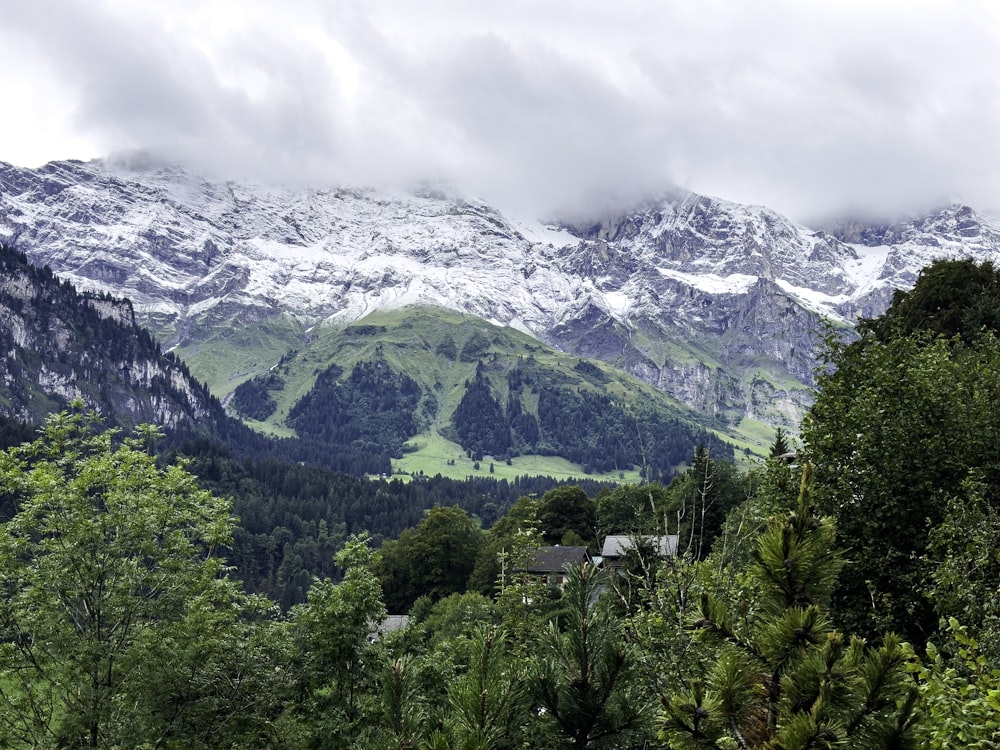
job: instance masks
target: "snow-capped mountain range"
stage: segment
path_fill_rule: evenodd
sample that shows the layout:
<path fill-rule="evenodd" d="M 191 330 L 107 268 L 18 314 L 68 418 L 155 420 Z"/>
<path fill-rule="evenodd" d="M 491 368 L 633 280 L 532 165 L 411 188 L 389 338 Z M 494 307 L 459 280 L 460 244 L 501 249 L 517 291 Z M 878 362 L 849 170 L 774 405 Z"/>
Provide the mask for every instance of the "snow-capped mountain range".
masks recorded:
<path fill-rule="evenodd" d="M 131 165 L 112 161 L 65 161 L 30 170 L 0 163 L 0 235 L 81 289 L 131 298 L 138 318 L 169 346 L 189 346 L 219 333 L 287 315 L 303 327 L 352 322 L 379 308 L 428 305 L 453 309 L 516 328 L 570 353 L 605 360 L 680 398 L 694 408 L 734 421 L 747 417 L 794 425 L 808 403 L 821 316 L 843 324 L 883 311 L 896 288 L 910 287 L 921 267 L 940 257 L 1000 258 L 1000 222 L 958 205 L 892 225 L 845 224 L 824 231 L 802 226 L 770 210 L 687 193 L 675 193 L 619 214 L 547 225 L 511 217 L 482 202 L 431 189 L 399 194 L 359 188 L 295 189 L 209 180 L 177 167 Z"/>

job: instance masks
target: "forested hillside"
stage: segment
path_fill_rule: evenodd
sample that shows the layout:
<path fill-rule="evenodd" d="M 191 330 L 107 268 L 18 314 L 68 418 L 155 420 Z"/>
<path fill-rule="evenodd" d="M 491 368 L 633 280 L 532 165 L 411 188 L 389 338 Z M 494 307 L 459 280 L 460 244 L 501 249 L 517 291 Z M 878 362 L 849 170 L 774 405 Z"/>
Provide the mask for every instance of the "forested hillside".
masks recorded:
<path fill-rule="evenodd" d="M 543 456 L 567 460 L 576 466 L 572 472 L 616 481 L 624 473 L 668 480 L 689 461 L 699 443 L 707 446 L 715 457 L 733 456 L 732 433 L 724 423 L 694 413 L 655 389 L 604 364 L 570 357 L 538 344 L 523 333 L 439 309 L 415 307 L 371 315 L 360 324 L 319 328 L 302 348 L 287 352 L 273 367 L 235 387 L 231 407 L 262 430 L 346 446 L 409 467 L 408 472 L 463 477 L 487 457 L 522 474 L 523 456 Z"/>
<path fill-rule="evenodd" d="M 371 452 L 382 452 L 397 457 L 401 454 L 404 442 L 418 432 L 417 408 L 422 394 L 419 384 L 410 377 L 393 371 L 382 362 L 357 362 L 347 379 L 338 384 L 342 369 L 334 363 L 320 374 L 312 390 L 293 406 L 287 420 L 300 436 L 335 444 L 352 444 Z"/>
<path fill-rule="evenodd" d="M 312 501 L 331 477 L 303 466 L 243 465 L 203 451 L 193 464 L 221 490 L 252 483 L 289 499 L 264 526 L 307 518 L 313 553 L 280 535 L 265 543 L 286 557 L 334 554 L 329 574 L 307 580 L 291 570 L 256 568 L 257 581 L 291 577 L 284 609 L 245 591 L 224 559 L 253 544 L 236 528 L 231 502 L 202 488 L 187 470 L 149 455 L 156 434 L 144 427 L 128 438 L 102 430 L 84 414 L 55 414 L 34 441 L 0 451 L 0 563 L 4 592 L 0 613 L 0 744 L 11 747 L 536 748 L 915 748 L 996 747 L 1000 740 L 1000 620 L 996 584 L 1000 571 L 1000 520 L 996 497 L 1000 350 L 990 310 L 1000 277 L 990 265 L 935 263 L 885 316 L 863 323 L 857 342 L 827 341 L 828 368 L 794 453 L 785 434 L 776 434 L 769 459 L 744 472 L 700 449 L 671 482 L 599 487 L 518 487 L 512 504 L 496 499 L 488 529 L 477 524 L 461 496 L 431 505 L 393 539 L 352 533 Z M 591 560 L 548 572 L 536 567 L 547 545 L 594 556 L 609 534 L 625 535 L 635 548 L 610 565 Z M 326 486 L 356 512 L 393 513 L 393 483 L 361 485 Z M 405 485 L 412 505 L 424 503 L 458 486 L 438 481 Z M 672 538 L 665 557 L 653 534 Z"/>
<path fill-rule="evenodd" d="M 78 400 L 101 413 L 106 425 L 128 427 L 145 421 L 165 428 L 161 448 L 197 438 L 215 441 L 235 456 L 307 463 L 333 470 L 358 474 L 391 472 L 387 450 L 373 451 L 356 446 L 312 439 L 274 440 L 255 432 L 229 416 L 204 384 L 193 379 L 184 363 L 171 352 L 165 352 L 146 330 L 135 323 L 130 301 L 78 293 L 70 284 L 58 280 L 49 269 L 34 267 L 15 248 L 0 242 L 0 412 L 19 423 L 38 425 L 50 412 L 55 412 Z"/>
<path fill-rule="evenodd" d="M 56 278 L 49 268 L 38 268 L 28 263 L 26 256 L 5 243 L 0 243 L 0 345 L 3 356 L 0 372 L 0 407 L 8 416 L 35 423 L 79 397 L 117 423 L 155 422 L 174 429 L 192 430 L 195 423 L 224 419 L 221 408 L 204 387 L 192 379 L 183 363 L 170 353 L 164 353 L 146 330 L 136 325 L 131 303 L 105 295 L 80 295 L 71 285 Z"/>
<path fill-rule="evenodd" d="M 482 365 L 477 367 L 475 376 L 465 383 L 464 393 L 452 416 L 452 424 L 462 448 L 479 460 L 486 454 L 502 459 L 525 453 L 564 456 L 583 467 L 584 473 L 613 472 L 638 466 L 651 476 L 670 478 L 676 467 L 690 460 L 693 447 L 699 444 L 710 446 L 712 454 L 733 460 L 733 448 L 708 431 L 652 408 L 634 413 L 627 404 L 598 389 L 583 389 L 572 381 L 560 381 L 557 375 L 540 367 L 531 357 L 519 361 L 506 372 L 506 404 L 501 404 Z M 598 386 L 607 382 L 607 375 L 593 364 L 580 360 L 573 369 Z"/>
<path fill-rule="evenodd" d="M 230 498 L 238 520 L 227 555 L 247 591 L 269 595 L 284 608 L 304 601 L 313 578 L 339 575 L 332 557 L 349 536 L 366 533 L 375 545 L 417 525 L 427 511 L 436 506 L 457 506 L 489 527 L 521 496 L 545 494 L 559 483 L 553 478 L 524 476 L 512 481 L 482 477 L 459 481 L 438 477 L 426 477 L 411 481 L 400 479 L 367 479 L 303 463 L 266 458 L 238 460 L 217 443 L 201 440 L 185 442 L 168 452 L 168 461 L 183 455 L 187 469 L 198 477 L 199 484 L 218 496 Z M 593 481 L 582 481 L 582 485 L 592 495 L 607 485 Z"/>

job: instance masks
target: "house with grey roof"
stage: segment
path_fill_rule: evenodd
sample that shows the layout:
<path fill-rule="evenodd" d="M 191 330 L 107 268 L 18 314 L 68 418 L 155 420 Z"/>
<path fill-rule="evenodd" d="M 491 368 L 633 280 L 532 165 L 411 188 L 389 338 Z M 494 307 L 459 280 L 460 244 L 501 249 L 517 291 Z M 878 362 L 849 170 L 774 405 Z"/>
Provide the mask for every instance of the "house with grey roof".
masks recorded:
<path fill-rule="evenodd" d="M 637 543 L 640 548 L 647 548 L 651 550 L 661 559 L 666 559 L 677 556 L 679 535 L 610 535 L 605 538 L 601 553 L 602 563 L 605 567 L 617 568 L 621 567 L 627 554 L 636 549 Z"/>
<path fill-rule="evenodd" d="M 567 568 L 573 565 L 581 565 L 590 561 L 590 557 L 585 546 L 563 546 L 558 545 L 541 547 L 533 551 L 526 565 L 525 572 L 549 583 L 561 586 L 564 582 Z"/>

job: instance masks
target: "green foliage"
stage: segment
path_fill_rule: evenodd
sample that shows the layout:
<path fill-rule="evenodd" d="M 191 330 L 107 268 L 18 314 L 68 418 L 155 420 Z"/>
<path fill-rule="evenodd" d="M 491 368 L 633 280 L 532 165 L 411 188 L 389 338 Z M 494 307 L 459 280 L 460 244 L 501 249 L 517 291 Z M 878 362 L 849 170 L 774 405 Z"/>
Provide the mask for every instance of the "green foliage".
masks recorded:
<path fill-rule="evenodd" d="M 560 456 L 594 472 L 634 470 L 635 465 L 649 467 L 651 476 L 667 476 L 690 455 L 696 443 L 717 440 L 710 431 L 721 426 L 696 416 L 661 392 L 609 367 L 563 355 L 512 329 L 492 326 L 478 319 L 438 309 L 417 307 L 370 314 L 360 325 L 318 327 L 303 345 L 300 330 L 288 328 L 290 350 L 279 363 L 260 375 L 282 379 L 284 386 L 268 393 L 278 406 L 262 427 L 281 434 L 288 434 L 286 418 L 296 402 L 316 385 L 318 372 L 334 363 L 348 373 L 356 364 L 377 361 L 417 382 L 423 394 L 416 415 L 419 431 L 407 446 L 430 445 L 424 464 L 415 465 L 408 454 L 395 460 L 415 472 L 419 467 L 432 476 L 436 457 L 442 473 L 447 474 L 446 461 L 433 446 L 441 441 L 460 442 L 452 423 L 453 413 L 481 367 L 492 398 L 501 408 L 500 420 L 490 422 L 477 409 L 456 423 L 473 422 L 472 435 L 493 435 L 488 445 L 462 439 L 462 450 L 505 458 L 513 456 Z M 549 427 L 543 436 L 539 422 L 540 400 L 546 392 Z M 240 375 L 259 367 L 241 360 Z M 227 391 L 232 387 L 214 373 L 211 379 Z M 728 448 L 721 443 L 713 447 L 713 454 L 721 457 Z M 204 351 L 192 351 L 189 356 L 203 363 Z M 628 452 L 626 459 L 612 443 L 611 436 Z M 377 331 L 377 335 L 358 335 L 358 329 Z"/>
<path fill-rule="evenodd" d="M 401 455 L 403 443 L 419 431 L 416 412 L 422 392 L 420 386 L 410 377 L 395 372 L 381 361 L 357 362 L 347 380 L 340 381 L 342 369 L 333 364 L 320 374 L 313 389 L 292 407 L 287 422 L 301 436 L 332 444 L 352 444 L 378 452 L 386 451 L 395 456 Z"/>
<path fill-rule="evenodd" d="M 787 435 L 782 427 L 778 427 L 775 432 L 775 437 L 773 442 L 769 449 L 768 454 L 771 459 L 778 459 L 790 453 L 791 449 L 787 439 Z"/>
<path fill-rule="evenodd" d="M 972 343 L 985 330 L 1000 334 L 1000 274 L 989 260 L 980 264 L 969 258 L 953 260 L 938 260 L 921 271 L 913 288 L 909 291 L 897 290 L 888 310 L 879 318 L 863 321 L 862 328 L 873 334 L 878 341 L 884 342 L 922 332 L 949 338 L 957 335 L 966 343 Z"/>
<path fill-rule="evenodd" d="M 145 452 L 149 430 L 120 442 L 114 432 L 99 433 L 92 417 L 66 413 L 50 417 L 37 441 L 0 453 L 0 487 L 15 500 L 16 514 L 0 528 L 0 585 L 3 589 L 0 620 L 0 738 L 5 746 L 64 747 L 138 746 L 147 741 L 172 748 L 200 735 L 203 746 L 223 746 L 222 736 L 251 738 L 258 719 L 267 715 L 260 702 L 276 689 L 268 676 L 269 657 L 242 615 L 267 612 L 266 603 L 241 596 L 238 584 L 224 577 L 225 566 L 216 551 L 229 540 L 233 524 L 228 504 L 197 488 L 193 477 L 179 466 L 158 467 L 155 458 Z M 241 677 L 241 659 L 262 670 Z M 230 705 L 221 717 L 213 709 L 224 702 Z"/>
<path fill-rule="evenodd" d="M 748 497 L 729 511 L 720 533 L 713 543 L 711 552 L 702 568 L 703 583 L 712 596 L 725 602 L 729 611 L 739 618 L 745 618 L 757 607 L 759 585 L 749 573 L 753 561 L 757 553 L 757 544 L 762 533 L 767 530 L 773 518 L 786 514 L 796 486 L 801 479 L 796 470 L 783 460 L 769 459 L 762 467 L 749 472 L 744 478 Z"/>
<path fill-rule="evenodd" d="M 488 597 L 473 591 L 450 594 L 431 605 L 429 597 L 425 598 L 430 609 L 420 619 L 419 625 L 432 647 L 453 643 L 461 637 L 468 637 L 474 629 L 484 626 L 498 625 L 500 621 L 500 614 L 494 601 Z M 412 615 L 416 616 L 420 601 L 411 610 Z"/>
<path fill-rule="evenodd" d="M 497 608 L 501 616 L 503 625 L 520 658 L 531 659 L 537 634 L 545 628 L 548 622 L 560 609 L 561 590 L 539 577 L 529 573 L 528 569 L 542 543 L 535 518 L 539 502 L 531 498 L 521 498 L 507 518 L 506 531 L 490 543 L 502 542 L 493 556 Z"/>
<path fill-rule="evenodd" d="M 606 384 L 609 380 L 608 376 L 598 367 L 592 362 L 585 360 L 579 360 L 573 367 L 574 371 L 582 375 L 592 382 L 599 385 Z"/>
<path fill-rule="evenodd" d="M 461 446 L 479 461 L 485 454 L 494 455 L 503 455 L 508 453 L 511 447 L 511 438 L 510 429 L 505 421 L 503 409 L 493 395 L 488 382 L 483 376 L 481 368 L 477 368 L 476 377 L 467 384 L 464 395 L 453 413 L 452 422 L 458 435 Z"/>
<path fill-rule="evenodd" d="M 674 510 L 672 499 L 662 484 L 654 482 L 640 485 L 623 484 L 613 488 L 604 490 L 596 497 L 598 539 L 602 539 L 608 535 L 645 534 L 662 534 L 668 517 Z"/>
<path fill-rule="evenodd" d="M 360 478 L 293 461 L 268 460 L 242 461 L 227 455 L 221 447 L 208 441 L 192 441 L 182 445 L 182 453 L 190 458 L 189 469 L 199 476 L 201 486 L 220 496 L 232 496 L 234 513 L 240 518 L 228 557 L 248 591 L 265 594 L 279 602 L 284 610 L 304 601 L 313 577 L 339 577 L 340 572 L 333 563 L 333 555 L 348 536 L 368 531 L 376 543 L 396 537 L 422 520 L 426 511 L 437 505 L 457 505 L 488 523 L 525 493 L 541 494 L 561 483 L 549 477 L 520 477 L 513 479 L 496 479 L 485 476 L 459 481 L 435 476 L 412 481 Z M 475 590 L 488 591 L 497 577 L 495 569 L 475 585 Z M 602 485 L 584 481 L 582 485 L 595 494 Z"/>
<path fill-rule="evenodd" d="M 452 416 L 452 423 L 461 446 L 477 459 L 487 454 L 501 456 L 510 452 L 561 455 L 584 467 L 585 472 L 617 471 L 637 465 L 650 468 L 658 474 L 668 475 L 687 458 L 693 446 L 700 441 L 711 445 L 718 455 L 733 457 L 732 447 L 724 444 L 714 436 L 653 410 L 636 416 L 605 392 L 569 387 L 581 384 L 579 379 L 567 379 L 525 360 L 507 372 L 507 403 L 504 409 L 480 362 L 474 378 L 466 382 L 463 396 Z M 606 381 L 608 376 L 594 364 L 578 362 L 573 371 L 592 381 L 596 381 L 595 371 Z"/>
<path fill-rule="evenodd" d="M 912 729 L 915 695 L 904 672 L 905 652 L 897 638 L 888 635 L 880 647 L 869 647 L 861 638 L 844 636 L 831 628 L 826 608 L 840 565 L 833 547 L 835 534 L 831 519 L 814 516 L 810 503 L 810 467 L 805 468 L 798 498 L 784 517 L 776 517 L 759 537 L 749 574 L 755 579 L 756 607 L 743 617 L 733 618 L 724 602 L 703 593 L 699 618 L 693 625 L 716 651 L 714 663 L 688 692 L 669 694 L 663 700 L 662 736 L 676 748 L 830 748 L 846 744 L 855 748 L 913 747 Z"/>
<path fill-rule="evenodd" d="M 470 589 L 487 594 L 495 593 L 499 583 L 507 583 L 500 580 L 502 563 L 506 560 L 508 572 L 519 565 L 522 569 L 526 561 L 519 559 L 511 562 L 509 558 L 512 550 L 525 546 L 524 534 L 530 534 L 531 546 L 541 546 L 541 536 L 537 533 L 538 523 L 539 502 L 537 498 L 522 495 L 514 503 L 504 517 L 498 520 L 486 534 L 469 581 Z"/>
<path fill-rule="evenodd" d="M 732 447 L 709 433 L 695 430 L 679 421 L 654 412 L 636 415 L 604 393 L 564 388 L 542 387 L 538 394 L 539 453 L 547 445 L 577 463 L 602 471 L 611 471 L 638 465 L 658 475 L 668 476 L 690 456 L 692 448 L 699 443 L 710 445 L 715 455 L 733 457 Z"/>
<path fill-rule="evenodd" d="M 362 535 L 350 539 L 337 556 L 337 564 L 346 570 L 343 580 L 336 584 L 329 579 L 315 581 L 310 589 L 307 602 L 294 608 L 291 613 L 291 632 L 295 646 L 295 666 L 299 694 L 304 697 L 293 708 L 296 720 L 302 723 L 311 738 L 310 746 L 328 748 L 348 748 L 358 731 L 368 723 L 372 710 L 369 697 L 373 691 L 372 678 L 382 653 L 369 637 L 387 616 L 379 581 L 373 570 L 379 561 L 378 555 L 369 548 L 367 536 Z"/>
<path fill-rule="evenodd" d="M 838 369 L 820 377 L 820 393 L 801 430 L 809 457 L 817 466 L 816 500 L 818 507 L 837 516 L 842 539 L 852 561 L 852 574 L 843 579 L 834 603 L 838 620 L 857 632 L 870 636 L 885 628 L 902 632 L 915 644 L 927 640 L 944 611 L 935 609 L 919 594 L 929 586 L 932 568 L 927 556 L 931 531 L 944 520 L 949 497 L 967 504 L 968 479 L 973 478 L 986 490 L 980 500 L 988 507 L 996 507 L 1000 464 L 995 448 L 1000 438 L 1000 347 L 991 333 L 967 346 L 956 340 L 932 339 L 919 333 L 882 342 L 869 335 L 849 346 L 829 341 L 829 357 Z"/>
<path fill-rule="evenodd" d="M 553 545 L 562 544 L 565 536 L 569 533 L 574 533 L 586 544 L 591 545 L 596 544 L 596 505 L 579 486 L 564 486 L 550 490 L 543 495 L 539 504 L 537 517 L 539 530 L 545 543 Z"/>
<path fill-rule="evenodd" d="M 467 339 L 463 345 L 459 358 L 461 362 L 475 362 L 486 355 L 491 344 L 490 339 L 481 331 L 475 330 Z"/>
<path fill-rule="evenodd" d="M 273 414 L 277 408 L 277 404 L 271 394 L 273 390 L 278 390 L 284 386 L 282 379 L 274 374 L 253 378 L 239 385 L 233 392 L 231 403 L 234 410 L 243 416 L 254 420 L 263 421 Z"/>
<path fill-rule="evenodd" d="M 970 623 L 968 629 L 982 644 L 980 651 L 995 664 L 1000 664 L 1000 593 L 996 587 L 1000 576 L 1000 510 L 987 502 L 988 490 L 982 483 L 970 478 L 963 485 L 963 496 L 948 498 L 944 520 L 931 531 L 927 554 L 932 564 L 929 583 L 924 592 L 937 611 L 945 614 L 950 618 Z"/>
<path fill-rule="evenodd" d="M 919 682 L 922 717 L 915 730 L 918 746 L 927 750 L 948 750 L 959 747 L 974 750 L 986 750 L 1000 745 L 1000 671 L 995 660 L 989 660 L 980 651 L 979 645 L 953 617 L 948 623 L 948 631 L 957 653 L 950 659 L 932 643 L 927 644 L 925 657 L 921 660 L 911 653 L 910 669 Z"/>
<path fill-rule="evenodd" d="M 988 612 L 972 604 L 975 594 L 953 596 L 946 587 L 960 579 L 962 565 L 972 565 L 972 582 L 997 566 L 973 561 L 979 551 L 990 549 L 991 518 L 1000 501 L 995 490 L 1000 479 L 1000 463 L 995 448 L 1000 437 L 1000 348 L 995 337 L 1000 297 L 1000 276 L 990 263 L 937 261 L 923 271 L 911 292 L 898 292 L 884 315 L 860 325 L 861 338 L 849 346 L 831 337 L 827 342 L 827 361 L 836 368 L 819 377 L 820 393 L 801 430 L 808 454 L 817 467 L 816 503 L 827 512 L 835 514 L 854 569 L 842 581 L 834 601 L 837 619 L 858 632 L 869 635 L 887 627 L 901 632 L 918 645 L 931 636 L 941 616 L 955 615 L 974 623 Z M 981 547 L 974 551 L 963 542 L 957 521 L 973 523 Z"/>
<path fill-rule="evenodd" d="M 436 354 L 449 360 L 454 361 L 457 357 L 457 348 L 454 339 L 449 335 L 445 335 L 435 347 L 435 354 Z"/>
<path fill-rule="evenodd" d="M 746 479 L 732 463 L 714 458 L 705 446 L 699 446 L 696 450 L 690 467 L 686 472 L 672 481 L 667 490 L 669 498 L 668 504 L 675 512 L 675 525 L 671 530 L 679 535 L 679 554 L 701 560 L 706 556 L 720 533 L 727 513 L 747 497 L 749 490 Z"/>
<path fill-rule="evenodd" d="M 627 743 L 633 734 L 640 733 L 649 714 L 649 697 L 636 677 L 637 657 L 624 636 L 622 622 L 609 601 L 599 595 L 607 582 L 607 571 L 601 571 L 589 564 L 571 567 L 567 574 L 563 594 L 565 626 L 561 628 L 552 620 L 542 636 L 540 644 L 541 670 L 538 676 L 538 700 L 545 710 L 542 720 L 551 724 L 576 748 L 620 747 Z"/>
<path fill-rule="evenodd" d="M 374 726 L 364 735 L 367 742 L 353 742 L 350 747 L 368 747 L 374 749 L 395 748 L 400 749 L 426 747 L 423 743 L 429 722 L 426 697 L 422 691 L 414 661 L 409 657 L 401 657 L 383 666 L 381 677 L 381 693 L 378 697 L 378 708 L 375 712 L 377 719 Z"/>
<path fill-rule="evenodd" d="M 627 565 L 617 571 L 609 589 L 616 598 L 616 608 L 621 614 L 628 639 L 635 647 L 640 657 L 639 672 L 648 694 L 656 696 L 683 690 L 714 662 L 716 654 L 698 641 L 689 625 L 699 604 L 699 592 L 706 587 L 706 562 L 676 557 L 665 560 L 637 557 L 643 564 L 635 566 Z"/>
<path fill-rule="evenodd" d="M 398 539 L 384 543 L 381 549 L 381 559 L 376 568 L 384 590 L 386 604 L 391 613 L 405 613 L 420 596 L 427 596 L 436 601 L 454 593 L 464 591 L 471 575 L 482 540 L 482 533 L 462 509 L 452 506 L 432 508 L 417 527 L 403 532 Z"/>
<path fill-rule="evenodd" d="M 522 746 L 519 737 L 527 720 L 530 696 L 527 669 L 524 664 L 511 660 L 514 654 L 508 647 L 506 632 L 502 628 L 480 627 L 473 636 L 467 670 L 447 690 L 450 710 L 447 724 L 448 732 L 453 739 L 450 747 L 462 750 L 500 750 Z"/>
<path fill-rule="evenodd" d="M 29 425 L 21 421 L 13 419 L 0 413 L 0 450 L 5 450 L 31 440 L 36 436 L 35 430 Z"/>
<path fill-rule="evenodd" d="M 146 651 L 142 673 L 132 673 L 128 682 L 139 689 L 127 691 L 133 703 L 120 709 L 126 714 L 119 741 L 122 747 L 154 746 L 174 749 L 279 746 L 286 731 L 277 729 L 283 710 L 294 693 L 294 674 L 287 668 L 292 656 L 286 624 L 278 620 L 273 605 L 261 598 L 249 598 L 240 606 L 240 594 L 231 586 L 222 586 L 210 596 L 203 596 L 193 602 L 184 621 L 163 624 L 144 633 Z"/>

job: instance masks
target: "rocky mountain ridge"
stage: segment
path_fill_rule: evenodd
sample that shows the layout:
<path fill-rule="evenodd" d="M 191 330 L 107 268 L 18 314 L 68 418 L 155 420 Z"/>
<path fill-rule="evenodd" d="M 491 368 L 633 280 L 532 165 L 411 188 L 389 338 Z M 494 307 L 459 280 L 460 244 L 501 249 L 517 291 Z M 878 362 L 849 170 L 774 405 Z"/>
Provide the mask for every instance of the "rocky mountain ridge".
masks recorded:
<path fill-rule="evenodd" d="M 148 332 L 136 325 L 131 304 L 126 300 L 90 294 L 78 294 L 72 286 L 55 278 L 50 272 L 30 265 L 24 255 L 0 244 L 0 387 L 0 402 L 6 415 L 31 424 L 77 400 L 100 411 L 111 424 L 126 425 L 149 422 L 174 430 L 194 431 L 200 425 L 225 418 L 220 403 L 190 376 L 183 364 L 172 355 L 164 354 Z"/>
<path fill-rule="evenodd" d="M 508 217 L 485 203 L 426 188 L 410 194 L 352 188 L 296 189 L 213 181 L 176 167 L 135 167 L 109 161 L 65 162 L 31 170 L 0 164 L 0 230 L 30 257 L 80 288 L 131 298 L 138 319 L 172 346 L 189 347 L 188 363 L 198 376 L 198 343 L 279 319 L 293 320 L 303 334 L 316 324 L 347 324 L 374 310 L 415 305 L 441 306 L 514 327 L 574 355 L 600 359 L 638 376 L 702 412 L 735 424 L 744 418 L 794 425 L 811 400 L 810 386 L 822 317 L 847 326 L 858 316 L 881 313 L 895 289 L 911 286 L 920 268 L 938 257 L 1000 258 L 1000 223 L 959 205 L 892 225 L 841 224 L 814 231 L 765 208 L 679 192 L 619 214 L 547 225 Z"/>

